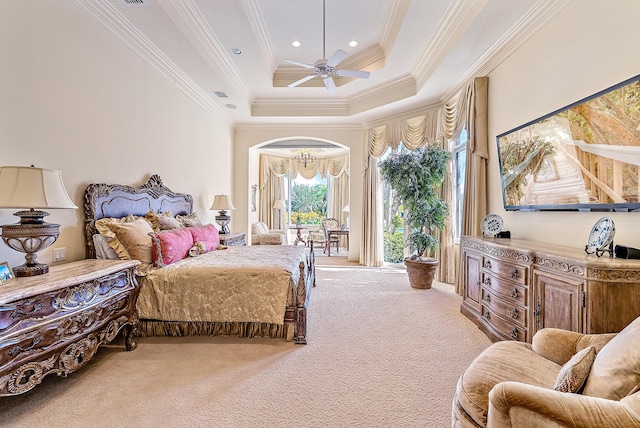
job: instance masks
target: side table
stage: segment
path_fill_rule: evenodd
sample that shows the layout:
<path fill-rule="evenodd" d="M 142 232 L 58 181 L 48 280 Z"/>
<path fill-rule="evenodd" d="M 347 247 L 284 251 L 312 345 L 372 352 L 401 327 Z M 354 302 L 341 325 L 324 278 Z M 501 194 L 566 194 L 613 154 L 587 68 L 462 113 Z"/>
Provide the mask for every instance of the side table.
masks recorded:
<path fill-rule="evenodd" d="M 229 234 L 219 234 L 220 242 L 221 245 L 232 246 L 242 246 L 246 245 L 245 236 L 245 232 L 234 232 Z"/>
<path fill-rule="evenodd" d="M 136 322 L 135 308 L 139 287 L 133 272 L 139 261 L 93 260 L 79 261 L 51 267 L 49 273 L 31 277 L 22 277 L 9 280 L 0 287 L 0 397 L 25 393 L 39 384 L 46 375 L 53 373 L 64 377 L 84 366 L 94 355 L 101 344 L 109 343 L 124 329 L 126 350 L 133 350 L 137 346 L 132 337 Z"/>

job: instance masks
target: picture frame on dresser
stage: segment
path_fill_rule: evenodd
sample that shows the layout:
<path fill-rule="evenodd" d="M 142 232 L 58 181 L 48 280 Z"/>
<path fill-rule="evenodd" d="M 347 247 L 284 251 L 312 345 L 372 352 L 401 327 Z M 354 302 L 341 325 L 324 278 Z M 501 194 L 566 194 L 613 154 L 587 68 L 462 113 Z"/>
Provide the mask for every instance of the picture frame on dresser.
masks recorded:
<path fill-rule="evenodd" d="M 15 278 L 15 276 L 9 264 L 5 261 L 0 263 L 0 284 L 4 283 L 14 278 Z"/>

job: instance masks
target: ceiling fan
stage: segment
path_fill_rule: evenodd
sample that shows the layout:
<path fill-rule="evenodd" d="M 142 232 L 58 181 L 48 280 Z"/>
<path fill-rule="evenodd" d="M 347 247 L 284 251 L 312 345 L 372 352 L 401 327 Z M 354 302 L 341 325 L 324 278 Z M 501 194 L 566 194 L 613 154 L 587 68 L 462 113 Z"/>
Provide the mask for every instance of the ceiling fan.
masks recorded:
<path fill-rule="evenodd" d="M 339 49 L 328 59 L 324 59 L 326 56 L 325 48 L 326 44 L 325 5 L 325 0 L 323 0 L 323 59 L 318 60 L 312 65 L 289 59 L 284 59 L 283 62 L 293 65 L 299 66 L 308 69 L 313 70 L 313 73 L 286 86 L 291 87 L 295 87 L 303 83 L 316 77 L 321 77 L 330 94 L 336 93 L 336 86 L 333 77 L 340 77 L 369 78 L 370 72 L 364 71 L 337 69 L 335 67 L 348 56 L 348 53 Z"/>

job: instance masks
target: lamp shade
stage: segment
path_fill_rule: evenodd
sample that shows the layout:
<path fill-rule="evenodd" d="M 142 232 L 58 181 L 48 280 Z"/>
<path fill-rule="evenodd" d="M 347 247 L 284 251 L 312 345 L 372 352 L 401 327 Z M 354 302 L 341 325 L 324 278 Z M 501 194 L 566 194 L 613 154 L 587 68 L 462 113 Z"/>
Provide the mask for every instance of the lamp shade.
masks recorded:
<path fill-rule="evenodd" d="M 0 170 L 0 208 L 19 208 L 56 209 L 77 208 L 65 190 L 60 171 L 42 168 L 19 166 L 2 166 Z"/>
<path fill-rule="evenodd" d="M 274 209 L 278 209 L 282 210 L 285 209 L 284 201 L 282 200 L 276 200 L 273 206 Z"/>
<path fill-rule="evenodd" d="M 219 210 L 223 211 L 230 210 L 236 210 L 232 203 L 229 195 L 219 194 L 221 195 L 215 195 L 213 203 L 210 210 Z"/>

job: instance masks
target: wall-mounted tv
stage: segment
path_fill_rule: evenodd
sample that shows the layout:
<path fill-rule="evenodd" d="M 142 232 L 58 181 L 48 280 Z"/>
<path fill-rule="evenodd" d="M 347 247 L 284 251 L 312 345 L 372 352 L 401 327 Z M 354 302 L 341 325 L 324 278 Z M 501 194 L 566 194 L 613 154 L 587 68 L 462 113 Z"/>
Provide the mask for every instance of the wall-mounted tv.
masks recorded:
<path fill-rule="evenodd" d="M 640 74 L 616 85 L 512 130 L 497 136 L 498 150 L 503 199 L 505 210 L 537 211 L 548 210 L 577 211 L 640 211 Z"/>

